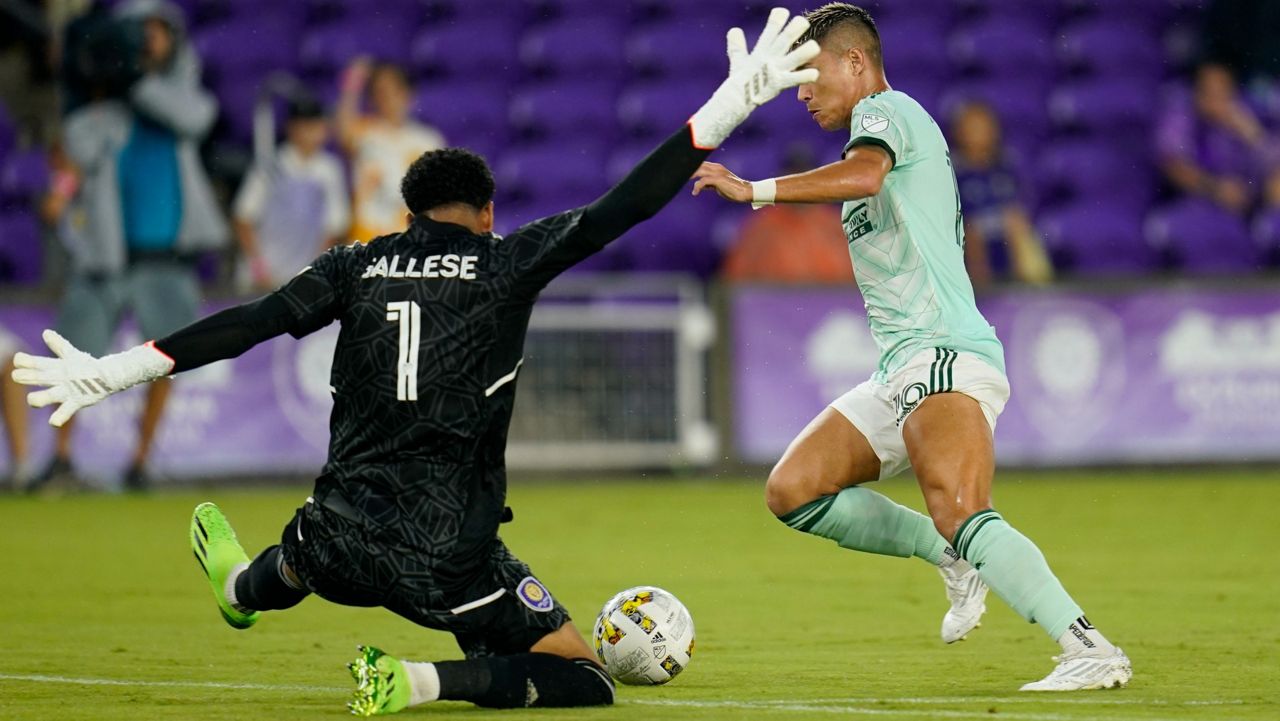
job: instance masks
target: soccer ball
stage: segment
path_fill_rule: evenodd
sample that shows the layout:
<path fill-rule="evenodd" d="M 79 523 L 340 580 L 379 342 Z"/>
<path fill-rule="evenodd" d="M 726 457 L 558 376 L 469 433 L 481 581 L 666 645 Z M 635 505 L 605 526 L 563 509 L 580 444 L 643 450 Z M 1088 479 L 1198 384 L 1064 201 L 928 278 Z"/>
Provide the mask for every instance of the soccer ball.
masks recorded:
<path fill-rule="evenodd" d="M 693 621 L 687 609 L 673 594 L 655 587 L 641 586 L 622 591 L 605 604 L 595 624 L 594 643 L 598 658 L 611 675 L 620 682 L 631 685 L 656 685 L 668 682 L 686 668 L 694 651 L 695 635 Z"/>

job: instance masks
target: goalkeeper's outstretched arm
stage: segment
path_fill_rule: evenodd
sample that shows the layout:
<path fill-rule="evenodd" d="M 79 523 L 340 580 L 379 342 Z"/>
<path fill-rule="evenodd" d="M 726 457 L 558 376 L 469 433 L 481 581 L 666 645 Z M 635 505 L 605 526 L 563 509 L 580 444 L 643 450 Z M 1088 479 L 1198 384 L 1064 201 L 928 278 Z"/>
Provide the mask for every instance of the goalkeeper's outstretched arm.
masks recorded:
<path fill-rule="evenodd" d="M 821 51 L 812 39 L 792 49 L 810 25 L 803 16 L 791 17 L 785 8 L 774 8 L 754 47 L 748 52 L 744 32 L 739 28 L 732 28 L 725 37 L 730 65 L 729 75 L 704 106 L 691 117 L 686 126 L 669 138 L 642 161 L 614 188 L 586 208 L 582 221 L 583 233 L 600 245 L 614 239 L 633 226 L 654 215 L 669 202 L 715 148 L 759 106 L 774 98 L 783 90 L 818 80 L 818 69 L 800 69 Z"/>
<path fill-rule="evenodd" d="M 78 349 L 55 331 L 44 330 L 43 339 L 55 357 L 51 358 L 19 353 L 15 355 L 13 377 L 18 383 L 48 387 L 29 394 L 28 401 L 33 407 L 59 406 L 49 420 L 52 425 L 61 426 L 81 408 L 97 403 L 110 395 L 173 373 L 189 370 L 217 361 L 237 357 L 256 345 L 286 332 L 299 330 L 295 316 L 276 292 L 255 301 L 224 310 L 197 321 L 162 339 L 149 342 L 119 353 L 97 358 Z"/>

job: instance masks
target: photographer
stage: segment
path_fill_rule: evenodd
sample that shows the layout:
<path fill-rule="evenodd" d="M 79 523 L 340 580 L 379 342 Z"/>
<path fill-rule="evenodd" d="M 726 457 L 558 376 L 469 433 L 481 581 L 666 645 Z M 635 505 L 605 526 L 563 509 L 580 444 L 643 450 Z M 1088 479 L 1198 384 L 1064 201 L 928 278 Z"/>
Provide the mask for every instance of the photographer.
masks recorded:
<path fill-rule="evenodd" d="M 194 267 L 195 254 L 222 246 L 229 234 L 198 156 L 198 144 L 216 120 L 217 106 L 213 96 L 200 87 L 200 63 L 187 41 L 181 9 L 160 0 L 129 0 L 107 16 L 99 8 L 96 19 L 77 28 L 78 38 L 68 38 L 68 86 L 69 112 L 65 119 L 63 145 L 69 168 L 57 178 L 47 206 L 59 214 L 60 232 L 71 256 L 71 272 L 57 324 L 59 331 L 89 352 L 106 353 L 124 309 L 130 309 L 145 337 L 160 337 L 193 321 L 198 311 L 199 289 Z M 134 454 L 124 479 L 125 487 L 134 491 L 145 487 L 144 465 L 170 390 L 166 382 L 148 388 Z M 33 482 L 33 488 L 70 473 L 70 427 L 59 430 L 53 461 Z"/>

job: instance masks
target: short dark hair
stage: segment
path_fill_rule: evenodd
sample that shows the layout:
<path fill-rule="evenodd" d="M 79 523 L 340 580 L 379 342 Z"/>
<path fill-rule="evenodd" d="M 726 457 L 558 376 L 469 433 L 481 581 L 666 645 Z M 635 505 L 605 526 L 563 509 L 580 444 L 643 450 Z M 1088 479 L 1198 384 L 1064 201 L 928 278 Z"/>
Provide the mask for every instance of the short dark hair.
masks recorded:
<path fill-rule="evenodd" d="M 870 40 L 864 49 L 877 66 L 883 67 L 883 60 L 880 37 L 875 22 L 868 11 L 852 4 L 840 2 L 832 2 L 805 13 L 805 18 L 810 22 L 810 27 L 802 37 L 797 41 L 797 45 L 811 39 L 820 43 L 832 32 L 843 27 L 848 27 L 867 36 Z"/>
<path fill-rule="evenodd" d="M 495 191 L 494 178 L 485 160 L 480 156 L 464 148 L 447 148 L 425 152 L 417 158 L 409 167 L 401 183 L 401 194 L 410 212 L 417 215 L 437 207 L 454 204 L 465 204 L 479 210 L 484 208 L 493 198 Z"/>

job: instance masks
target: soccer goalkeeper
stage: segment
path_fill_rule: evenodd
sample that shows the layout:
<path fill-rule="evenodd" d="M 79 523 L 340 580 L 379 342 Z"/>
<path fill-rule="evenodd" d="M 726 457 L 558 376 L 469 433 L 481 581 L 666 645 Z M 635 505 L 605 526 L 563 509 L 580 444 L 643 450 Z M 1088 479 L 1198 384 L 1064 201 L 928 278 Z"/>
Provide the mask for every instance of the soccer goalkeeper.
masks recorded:
<path fill-rule="evenodd" d="M 487 707 L 610 705 L 615 689 L 559 602 L 497 536 L 499 523 L 511 517 L 506 507 L 505 445 L 530 310 L 540 290 L 553 278 L 663 208 L 717 145 L 758 106 L 787 88 L 817 79 L 818 70 L 796 70 L 819 52 L 814 42 L 792 48 L 809 23 L 776 8 L 750 53 L 741 29 L 728 32 L 729 77 L 687 123 L 594 203 L 524 225 L 506 239 L 494 235 L 493 178 L 483 159 L 459 148 L 427 152 L 410 166 L 401 187 L 411 218 L 407 231 L 327 252 L 276 292 L 119 354 L 94 359 L 49 330 L 44 337 L 56 359 L 17 355 L 15 381 L 49 388 L 29 394 L 32 406 L 60 404 L 50 421 L 59 426 L 79 410 L 129 387 L 237 355 L 284 332 L 299 338 L 338 319 L 342 327 L 331 370 L 335 399 L 328 461 L 310 497 L 286 526 L 281 541 L 249 561 L 224 515 L 210 502 L 194 509 L 190 539 L 224 619 L 235 628 L 250 628 L 264 611 L 290 608 L 311 593 L 344 605 L 381 606 L 425 627 L 453 632 L 467 660 L 426 663 L 403 661 L 365 646 L 350 668 L 358 686 L 349 708 L 358 715 L 384 714 L 438 699 L 466 700 Z"/>

